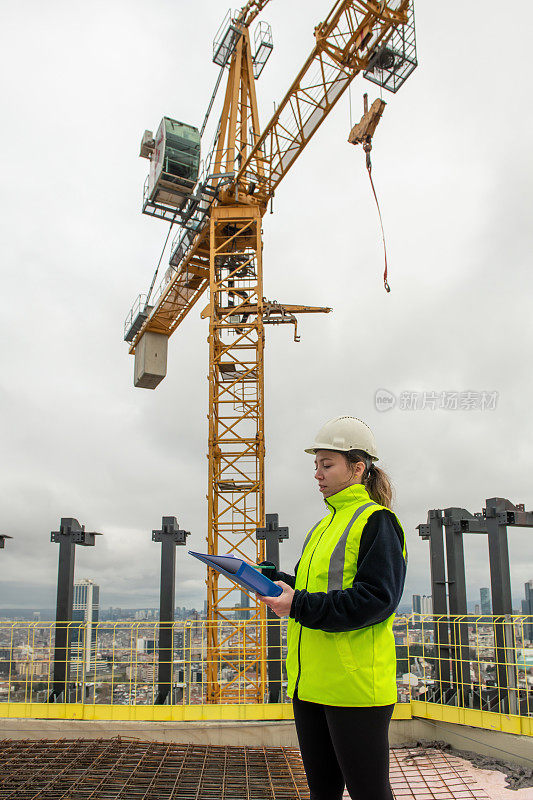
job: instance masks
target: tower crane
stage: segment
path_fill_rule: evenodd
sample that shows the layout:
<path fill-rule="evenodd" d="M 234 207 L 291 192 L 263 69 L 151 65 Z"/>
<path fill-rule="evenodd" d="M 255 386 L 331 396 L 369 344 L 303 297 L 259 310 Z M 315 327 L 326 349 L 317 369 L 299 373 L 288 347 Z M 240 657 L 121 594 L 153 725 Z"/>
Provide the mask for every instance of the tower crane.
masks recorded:
<path fill-rule="evenodd" d="M 417 66 L 413 0 L 336 0 L 326 19 L 315 27 L 313 49 L 264 128 L 260 127 L 255 85 L 273 49 L 269 23 L 257 22 L 252 46 L 250 27 L 269 0 L 250 0 L 236 13 L 228 12 L 214 41 L 213 61 L 221 68 L 215 92 L 226 75 L 225 95 L 213 145 L 200 168 L 201 130 L 165 116 L 156 133 L 144 131 L 140 154 L 151 162 L 143 197 L 143 212 L 170 223 L 167 241 L 174 224 L 180 231 L 172 242 L 169 265 L 154 294 L 155 276 L 148 295 L 139 295 L 126 320 L 124 337 L 135 357 L 134 382 L 138 387 L 155 389 L 166 373 L 168 340 L 207 289 L 209 301 L 200 315 L 209 321 L 208 553 L 226 553 L 256 561 L 264 558 L 264 541 L 255 540 L 256 529 L 265 524 L 264 344 L 266 324 L 295 324 L 299 313 L 328 313 L 331 309 L 268 301 L 263 295 L 262 218 L 282 180 L 357 74 L 395 93 Z M 250 621 L 244 626 L 232 617 L 240 588 L 208 567 L 207 584 L 207 702 L 223 703 L 265 700 L 266 680 L 264 606 L 250 595 Z"/>

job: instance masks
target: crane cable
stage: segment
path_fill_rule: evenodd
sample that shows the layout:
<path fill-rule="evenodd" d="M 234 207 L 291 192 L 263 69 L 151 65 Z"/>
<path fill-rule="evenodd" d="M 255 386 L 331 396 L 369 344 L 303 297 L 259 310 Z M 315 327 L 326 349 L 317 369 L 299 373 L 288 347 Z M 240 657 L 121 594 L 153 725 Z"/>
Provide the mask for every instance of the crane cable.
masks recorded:
<path fill-rule="evenodd" d="M 387 292 L 390 292 L 390 287 L 387 280 L 388 267 L 386 241 L 381 211 L 372 176 L 372 166 L 370 154 L 372 147 L 371 139 L 369 138 L 363 145 L 363 149 L 366 155 L 366 166 L 376 204 L 380 222 L 384 253 L 384 258 L 385 266 L 383 278 L 384 282 L 384 287 Z"/>
<path fill-rule="evenodd" d="M 370 154 L 372 147 L 372 137 L 368 135 L 366 139 L 363 143 L 363 149 L 366 155 L 366 166 L 368 173 L 378 212 L 381 228 L 384 252 L 385 269 L 384 272 L 384 286 L 386 291 L 390 293 L 390 287 L 387 280 L 388 266 L 385 234 L 381 212 L 372 176 L 372 166 Z M 351 84 L 348 87 L 350 125 L 350 131 L 352 128 L 352 107 Z M 365 114 L 367 110 L 367 97 L 366 93 L 364 97 L 365 105 Z"/>

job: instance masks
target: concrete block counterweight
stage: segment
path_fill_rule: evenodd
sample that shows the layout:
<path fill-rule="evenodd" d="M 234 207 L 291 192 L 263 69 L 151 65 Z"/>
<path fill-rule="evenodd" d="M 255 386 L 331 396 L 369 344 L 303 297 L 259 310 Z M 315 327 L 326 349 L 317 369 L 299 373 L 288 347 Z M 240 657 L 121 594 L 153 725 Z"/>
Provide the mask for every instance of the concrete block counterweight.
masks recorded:
<path fill-rule="evenodd" d="M 134 383 L 135 387 L 142 388 L 155 389 L 166 375 L 167 369 L 168 336 L 161 334 L 148 331 L 142 337 L 137 345 L 135 352 Z"/>

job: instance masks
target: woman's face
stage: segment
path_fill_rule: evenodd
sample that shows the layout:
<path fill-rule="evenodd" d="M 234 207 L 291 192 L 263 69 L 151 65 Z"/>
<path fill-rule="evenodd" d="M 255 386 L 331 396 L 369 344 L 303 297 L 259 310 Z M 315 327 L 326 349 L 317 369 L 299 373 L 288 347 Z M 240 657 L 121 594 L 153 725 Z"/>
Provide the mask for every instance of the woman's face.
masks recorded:
<path fill-rule="evenodd" d="M 319 490 L 325 498 L 329 497 L 339 492 L 347 487 L 361 482 L 362 475 L 365 469 L 365 465 L 362 461 L 354 464 L 348 463 L 346 459 L 341 453 L 327 450 L 317 450 L 315 456 L 315 478 L 318 482 Z"/>

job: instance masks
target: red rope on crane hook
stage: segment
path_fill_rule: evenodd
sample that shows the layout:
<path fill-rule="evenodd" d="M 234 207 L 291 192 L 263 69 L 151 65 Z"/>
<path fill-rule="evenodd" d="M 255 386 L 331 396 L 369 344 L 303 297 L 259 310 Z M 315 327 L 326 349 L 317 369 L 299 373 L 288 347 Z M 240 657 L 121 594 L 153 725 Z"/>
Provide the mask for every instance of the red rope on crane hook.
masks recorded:
<path fill-rule="evenodd" d="M 377 208 L 380 222 L 384 252 L 384 258 L 385 266 L 383 278 L 384 282 L 384 287 L 387 292 L 390 292 L 390 287 L 387 280 L 388 268 L 386 242 L 382 216 L 377 195 L 373 181 L 372 174 L 372 167 L 370 153 L 372 146 L 370 141 L 364 144 L 363 148 L 366 154 L 366 167 L 368 172 L 371 185 Z"/>

